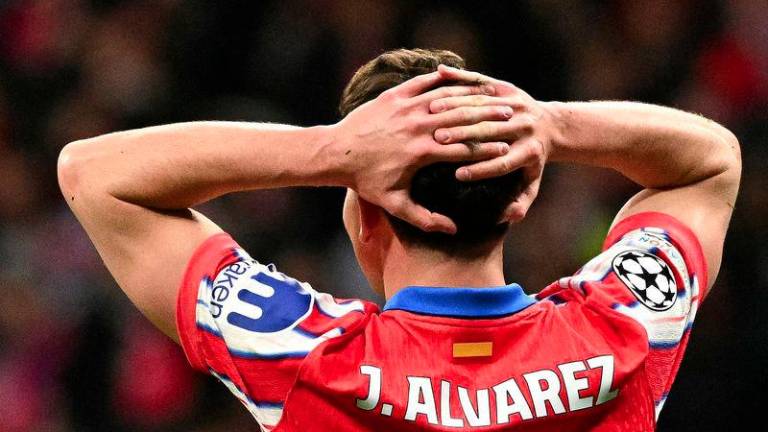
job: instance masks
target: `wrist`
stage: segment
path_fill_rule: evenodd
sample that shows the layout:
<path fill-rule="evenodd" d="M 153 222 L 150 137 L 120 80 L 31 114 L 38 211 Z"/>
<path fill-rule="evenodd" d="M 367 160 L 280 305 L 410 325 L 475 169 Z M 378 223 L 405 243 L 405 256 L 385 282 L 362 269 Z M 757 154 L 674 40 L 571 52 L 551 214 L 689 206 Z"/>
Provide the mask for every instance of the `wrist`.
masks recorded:
<path fill-rule="evenodd" d="M 568 131 L 572 126 L 571 121 L 573 114 L 573 109 L 569 104 L 557 101 L 552 101 L 548 102 L 540 102 L 543 110 L 549 118 L 550 128 L 549 134 L 550 144 L 550 149 L 549 160 L 555 162 L 567 161 L 569 144 L 567 139 Z"/>
<path fill-rule="evenodd" d="M 329 186 L 353 187 L 354 181 L 355 169 L 353 163 L 355 159 L 350 145 L 351 141 L 347 138 L 347 134 L 339 122 L 334 124 L 325 126 L 318 126 L 311 128 L 316 135 L 316 141 L 319 147 L 319 152 L 322 156 L 321 159 L 324 167 L 322 175 L 322 185 Z"/>

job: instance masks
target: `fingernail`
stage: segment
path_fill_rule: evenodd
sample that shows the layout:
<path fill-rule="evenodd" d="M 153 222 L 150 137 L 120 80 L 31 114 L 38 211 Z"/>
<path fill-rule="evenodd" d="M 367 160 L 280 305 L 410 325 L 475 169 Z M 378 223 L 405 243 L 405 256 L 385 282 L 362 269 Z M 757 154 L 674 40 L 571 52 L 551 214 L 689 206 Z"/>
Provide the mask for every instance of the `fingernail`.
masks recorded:
<path fill-rule="evenodd" d="M 448 131 L 442 130 L 438 130 L 435 134 L 436 141 L 445 142 L 449 141 L 450 137 L 450 133 Z"/>
<path fill-rule="evenodd" d="M 509 151 L 509 145 L 506 143 L 499 143 L 499 146 L 498 144 L 500 154 L 504 155 L 505 154 Z"/>
<path fill-rule="evenodd" d="M 436 101 L 432 103 L 432 111 L 435 112 L 441 112 L 445 111 L 445 103 L 441 101 Z"/>
<path fill-rule="evenodd" d="M 482 93 L 488 95 L 492 95 L 495 93 L 495 89 L 493 86 L 489 85 L 482 85 L 481 88 Z"/>
<path fill-rule="evenodd" d="M 513 109 L 509 107 L 504 107 L 502 110 L 502 114 L 508 119 L 512 117 L 513 113 Z"/>
<path fill-rule="evenodd" d="M 459 168 L 457 171 L 456 175 L 457 179 L 464 181 L 470 180 L 471 175 L 469 170 L 466 168 Z"/>

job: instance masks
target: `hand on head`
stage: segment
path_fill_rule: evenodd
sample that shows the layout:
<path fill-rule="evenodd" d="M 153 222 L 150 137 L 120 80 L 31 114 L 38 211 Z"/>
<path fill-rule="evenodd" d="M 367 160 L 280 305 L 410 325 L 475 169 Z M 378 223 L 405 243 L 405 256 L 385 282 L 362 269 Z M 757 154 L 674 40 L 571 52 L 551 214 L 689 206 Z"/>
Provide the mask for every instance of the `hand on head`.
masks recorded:
<path fill-rule="evenodd" d="M 537 193 L 548 145 L 535 121 L 542 114 L 535 100 L 512 85 L 474 73 L 440 66 L 439 71 L 418 76 L 390 89 L 351 112 L 336 125 L 338 142 L 341 146 L 346 184 L 359 193 L 362 198 L 381 207 L 390 213 L 426 231 L 456 232 L 456 225 L 446 216 L 432 212 L 410 199 L 409 190 L 412 177 L 422 167 L 439 162 L 458 162 L 473 161 L 477 163 L 462 168 L 456 173 L 459 180 L 471 181 L 500 176 L 521 168 L 525 170 L 526 184 L 519 198 L 511 204 L 503 217 L 512 222 L 522 219 Z M 444 82 L 461 82 L 470 84 L 435 87 Z"/>
<path fill-rule="evenodd" d="M 438 72 L 446 80 L 466 82 L 493 89 L 493 94 L 458 95 L 437 99 L 430 103 L 430 111 L 437 115 L 470 108 L 507 106 L 513 109 L 514 113 L 507 121 L 481 121 L 468 125 L 452 126 L 442 126 L 435 131 L 435 140 L 448 146 L 457 142 L 467 142 L 500 141 L 509 143 L 511 149 L 503 155 L 460 168 L 457 172 L 457 179 L 465 181 L 472 181 L 501 176 L 518 169 L 523 169 L 525 183 L 519 198 L 512 202 L 505 213 L 504 219 L 512 223 L 523 219 L 538 193 L 544 166 L 551 150 L 554 127 L 550 115 L 542 104 L 520 89 L 509 83 L 491 78 L 478 73 L 440 65 Z"/>

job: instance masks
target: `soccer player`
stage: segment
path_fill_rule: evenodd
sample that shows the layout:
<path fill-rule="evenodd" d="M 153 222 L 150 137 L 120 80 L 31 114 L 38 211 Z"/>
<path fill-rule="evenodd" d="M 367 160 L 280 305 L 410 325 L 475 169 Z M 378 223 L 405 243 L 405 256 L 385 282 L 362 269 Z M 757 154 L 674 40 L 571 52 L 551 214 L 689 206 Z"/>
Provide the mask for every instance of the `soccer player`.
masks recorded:
<path fill-rule="evenodd" d="M 193 367 L 216 376 L 240 399 L 264 431 L 484 430 L 554 430 L 651 431 L 677 372 L 697 310 L 716 276 L 741 173 L 738 141 L 729 131 L 707 119 L 668 108 L 627 102 L 562 103 L 537 101 L 511 84 L 461 70 L 464 61 L 448 51 L 400 50 L 383 54 L 361 68 L 344 91 L 341 104 L 343 119 L 335 125 L 306 128 L 261 124 L 201 122 L 163 126 L 106 135 L 67 145 L 60 156 L 59 179 L 64 195 L 122 289 L 152 322 L 181 344 Z M 359 262 L 373 289 L 387 297 L 384 311 L 362 300 L 338 300 L 251 258 L 231 237 L 191 207 L 232 191 L 324 184 L 348 188 L 343 220 Z M 509 226 L 522 219 L 537 193 L 543 167 L 550 161 L 611 167 L 646 188 L 621 208 L 599 254 L 575 273 L 528 297 L 517 284 L 506 284 L 502 270 L 502 239 Z"/>

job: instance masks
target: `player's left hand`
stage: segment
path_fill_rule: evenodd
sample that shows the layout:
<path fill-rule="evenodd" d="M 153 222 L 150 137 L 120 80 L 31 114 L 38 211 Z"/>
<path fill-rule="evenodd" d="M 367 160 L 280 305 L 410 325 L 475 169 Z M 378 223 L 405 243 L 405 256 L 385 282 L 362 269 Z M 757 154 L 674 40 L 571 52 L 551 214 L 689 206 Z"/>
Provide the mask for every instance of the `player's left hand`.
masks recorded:
<path fill-rule="evenodd" d="M 521 194 L 507 209 L 504 215 L 504 221 L 517 222 L 523 219 L 538 194 L 544 167 L 551 151 L 552 139 L 556 130 L 551 116 L 545 104 L 536 100 L 525 92 L 512 84 L 474 72 L 457 69 L 441 65 L 438 72 L 447 80 L 454 80 L 481 86 L 492 86 L 494 95 L 483 94 L 475 95 L 453 96 L 435 100 L 430 103 L 430 111 L 435 115 L 469 107 L 494 106 L 509 106 L 515 112 L 507 122 L 486 121 L 468 125 L 437 129 L 434 136 L 436 141 L 441 143 L 501 141 L 510 143 L 510 150 L 504 155 L 457 169 L 456 177 L 460 180 L 471 181 L 501 176 L 519 169 L 523 170 L 525 183 Z"/>

